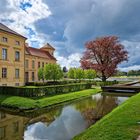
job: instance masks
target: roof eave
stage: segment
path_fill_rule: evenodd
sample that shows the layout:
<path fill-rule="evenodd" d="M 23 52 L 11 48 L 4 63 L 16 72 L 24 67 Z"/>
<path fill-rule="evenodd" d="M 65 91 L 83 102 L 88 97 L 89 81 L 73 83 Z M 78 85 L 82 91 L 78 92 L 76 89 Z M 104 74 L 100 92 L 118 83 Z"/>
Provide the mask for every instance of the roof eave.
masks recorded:
<path fill-rule="evenodd" d="M 17 36 L 19 36 L 25 39 L 26 41 L 27 39 L 27 37 L 25 37 L 22 35 L 14 33 L 1 29 L 0 30 L 6 32 L 7 32 L 11 34 L 13 34 Z"/>

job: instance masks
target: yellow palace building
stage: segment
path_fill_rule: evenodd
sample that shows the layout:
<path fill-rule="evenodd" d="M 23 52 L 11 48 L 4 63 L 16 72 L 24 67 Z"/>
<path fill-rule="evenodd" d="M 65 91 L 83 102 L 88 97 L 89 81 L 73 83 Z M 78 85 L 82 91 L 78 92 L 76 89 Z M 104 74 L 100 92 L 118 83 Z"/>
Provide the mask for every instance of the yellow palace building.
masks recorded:
<path fill-rule="evenodd" d="M 12 30 L 6 26 L 0 23 L 0 86 L 21 86 L 25 85 L 26 82 L 35 82 L 39 81 L 38 78 L 38 70 L 40 67 L 44 67 L 45 64 L 50 63 L 56 63 L 56 58 L 54 57 L 54 53 L 55 49 L 48 43 L 46 45 L 39 49 L 28 46 L 29 45 L 24 42 L 28 39 L 27 38 L 23 36 Z"/>

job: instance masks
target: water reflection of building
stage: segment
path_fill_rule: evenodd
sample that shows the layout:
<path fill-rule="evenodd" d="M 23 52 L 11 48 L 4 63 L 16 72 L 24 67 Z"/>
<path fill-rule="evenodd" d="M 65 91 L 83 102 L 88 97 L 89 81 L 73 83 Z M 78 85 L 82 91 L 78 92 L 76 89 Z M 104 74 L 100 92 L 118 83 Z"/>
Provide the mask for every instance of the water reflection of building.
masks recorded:
<path fill-rule="evenodd" d="M 54 108 L 49 111 L 45 110 L 37 111 L 32 113 L 30 117 L 32 119 L 28 119 L 30 120 L 26 123 L 31 124 L 33 124 L 37 122 L 47 122 L 48 125 L 54 121 L 61 113 L 62 109 L 60 108 Z M 47 112 L 45 113 L 44 111 L 45 111 Z"/>
<path fill-rule="evenodd" d="M 11 115 L 0 111 L 0 140 L 23 140 L 24 138 L 24 132 L 26 128 L 26 126 L 31 125 L 29 124 L 33 124 L 37 122 L 45 122 L 43 123 L 47 122 L 48 125 L 55 120 L 56 117 L 60 114 L 61 110 L 62 109 L 54 109 L 52 110 L 47 113 L 42 114 L 42 112 L 41 111 L 39 116 L 37 116 L 33 113 L 35 116 L 28 116 L 27 114 L 27 117 L 19 116 L 15 115 Z M 37 111 L 36 113 L 38 114 Z"/>
<path fill-rule="evenodd" d="M 4 112 L 0 112 L 0 140 L 21 140 L 23 139 L 24 127 L 25 118 L 17 116 L 15 116 L 3 113 Z"/>

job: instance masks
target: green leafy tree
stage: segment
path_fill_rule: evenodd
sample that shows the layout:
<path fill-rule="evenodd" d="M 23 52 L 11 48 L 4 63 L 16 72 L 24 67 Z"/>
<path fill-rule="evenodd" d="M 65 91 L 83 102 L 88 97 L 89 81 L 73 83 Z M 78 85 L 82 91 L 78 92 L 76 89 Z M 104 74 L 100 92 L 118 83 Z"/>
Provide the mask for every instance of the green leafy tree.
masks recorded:
<path fill-rule="evenodd" d="M 44 69 L 43 68 L 39 68 L 38 73 L 38 78 L 39 80 L 43 80 L 44 83 Z"/>
<path fill-rule="evenodd" d="M 121 71 L 119 70 L 118 69 L 114 75 L 115 76 L 127 76 L 127 72 Z"/>
<path fill-rule="evenodd" d="M 74 72 L 75 74 L 75 68 L 70 68 L 68 72 L 68 78 L 73 79 L 75 79 Z"/>
<path fill-rule="evenodd" d="M 76 68 L 74 71 L 74 78 L 79 80 L 84 79 L 84 70 L 80 68 Z"/>
<path fill-rule="evenodd" d="M 88 69 L 84 71 L 85 75 L 85 79 L 92 79 L 96 78 L 96 71 L 92 69 Z"/>
<path fill-rule="evenodd" d="M 61 69 L 60 65 L 56 64 L 46 64 L 44 70 L 45 79 L 47 80 L 51 80 L 55 81 L 60 80 L 63 76 L 63 71 Z"/>

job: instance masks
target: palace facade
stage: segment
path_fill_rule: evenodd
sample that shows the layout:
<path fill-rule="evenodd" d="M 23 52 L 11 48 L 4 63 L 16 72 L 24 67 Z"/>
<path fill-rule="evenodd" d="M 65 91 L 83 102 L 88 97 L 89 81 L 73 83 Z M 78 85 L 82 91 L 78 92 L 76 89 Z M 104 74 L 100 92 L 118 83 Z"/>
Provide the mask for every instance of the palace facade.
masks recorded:
<path fill-rule="evenodd" d="M 56 60 L 53 54 L 54 54 L 55 49 L 48 43 L 46 45 L 39 49 L 28 46 L 29 45 L 24 42 L 28 39 L 27 38 L 23 36 L 12 30 L 6 26 L 0 23 L 0 86 L 21 86 L 25 85 L 26 82 L 38 82 L 38 70 L 40 67 L 44 67 L 45 64 L 50 63 L 56 63 Z"/>

